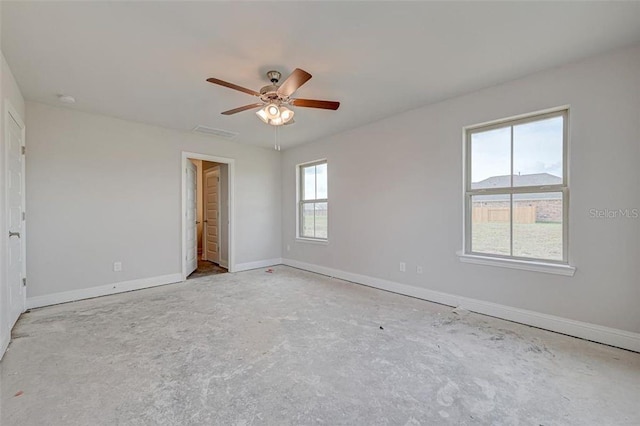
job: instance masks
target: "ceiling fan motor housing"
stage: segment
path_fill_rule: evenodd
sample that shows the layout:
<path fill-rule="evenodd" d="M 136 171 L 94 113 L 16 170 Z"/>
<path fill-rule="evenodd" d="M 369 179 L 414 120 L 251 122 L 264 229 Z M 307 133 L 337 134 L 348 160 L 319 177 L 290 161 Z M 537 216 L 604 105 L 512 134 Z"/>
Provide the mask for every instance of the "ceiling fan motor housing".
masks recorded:
<path fill-rule="evenodd" d="M 276 98 L 277 96 L 276 92 L 278 88 L 278 86 L 274 85 L 269 85 L 262 87 L 260 90 L 260 94 L 264 96 L 265 95 L 269 96 L 270 95 L 274 95 Z"/>
<path fill-rule="evenodd" d="M 266 73 L 272 84 L 265 86 L 260 89 L 261 99 L 265 102 L 269 102 L 274 101 L 279 99 L 277 92 L 279 87 L 277 84 L 281 77 L 281 73 L 277 71 L 273 70 Z"/>

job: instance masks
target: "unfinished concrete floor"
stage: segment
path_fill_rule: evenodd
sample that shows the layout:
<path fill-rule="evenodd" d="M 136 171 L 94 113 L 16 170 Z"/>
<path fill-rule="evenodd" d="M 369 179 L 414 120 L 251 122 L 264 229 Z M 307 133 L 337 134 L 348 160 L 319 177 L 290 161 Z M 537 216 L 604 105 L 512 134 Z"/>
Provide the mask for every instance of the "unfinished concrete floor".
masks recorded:
<path fill-rule="evenodd" d="M 10 348 L 1 364 L 1 425 L 275 425 L 295 424 L 356 425 L 478 424 L 533 425 L 640 425 L 640 354 L 617 349 L 476 314 L 453 313 L 451 308 L 281 266 L 268 274 L 263 270 L 209 276 L 183 283 L 34 310 L 20 318 Z"/>

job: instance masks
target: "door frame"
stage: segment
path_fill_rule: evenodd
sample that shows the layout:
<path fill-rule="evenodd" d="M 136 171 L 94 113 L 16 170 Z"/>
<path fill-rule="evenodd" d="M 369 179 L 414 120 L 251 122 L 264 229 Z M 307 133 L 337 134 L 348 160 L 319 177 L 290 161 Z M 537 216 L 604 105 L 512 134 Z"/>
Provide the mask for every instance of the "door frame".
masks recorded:
<path fill-rule="evenodd" d="M 219 222 L 221 216 L 220 211 L 221 203 L 220 201 L 221 199 L 220 166 L 215 166 L 205 172 L 203 169 L 203 181 L 206 182 L 206 174 L 213 171 L 217 169 L 218 174 L 217 189 L 217 208 L 218 222 Z M 203 251 L 202 260 L 208 260 L 206 252 L 207 250 L 207 239 L 205 234 L 205 230 L 208 224 L 204 221 L 209 219 L 205 219 L 206 205 L 204 194 L 203 195 L 203 230 L 202 245 Z M 216 262 L 221 266 L 220 263 L 220 238 L 221 234 L 219 231 L 217 240 L 218 244 L 218 258 Z M 218 223 L 218 227 L 220 224 Z"/>
<path fill-rule="evenodd" d="M 225 164 L 228 165 L 228 226 L 228 272 L 235 272 L 235 243 L 234 239 L 235 235 L 234 230 L 235 225 L 234 206 L 234 188 L 235 166 L 235 160 L 230 158 L 216 156 L 205 154 L 183 151 L 181 165 L 181 189 L 182 197 L 181 220 L 182 246 L 181 254 L 182 274 L 182 281 L 186 280 L 186 274 L 187 266 L 186 255 L 187 251 L 186 242 L 187 225 L 186 220 L 186 175 L 185 171 L 187 160 L 194 159 Z"/>
<path fill-rule="evenodd" d="M 4 137 L 5 145 L 3 166 L 5 175 L 4 186 L 4 204 L 5 210 L 3 214 L 4 219 L 3 223 L 4 233 L 3 237 L 8 236 L 9 226 L 9 218 L 7 212 L 9 200 L 8 187 L 8 182 L 6 176 L 6 171 L 8 170 L 9 152 L 10 147 L 8 143 L 9 135 L 9 120 L 14 120 L 21 130 L 22 148 L 26 149 L 26 128 L 25 124 L 20 116 L 9 100 L 5 98 L 4 129 Z M 24 280 L 26 277 L 26 249 L 27 221 L 23 220 L 21 233 L 20 237 L 21 241 L 21 255 L 23 260 L 21 274 Z M 21 179 L 22 195 L 22 205 L 23 211 L 26 215 L 26 156 L 24 156 L 22 163 L 22 175 Z M 23 292 L 23 298 L 20 310 L 23 313 L 26 309 L 26 287 Z M 8 291 L 9 281 L 9 272 L 7 267 L 3 278 Z M 8 257 L 9 249 L 9 239 L 5 239 L 4 255 Z M 9 312 L 13 311 L 12 306 L 8 306 Z"/>

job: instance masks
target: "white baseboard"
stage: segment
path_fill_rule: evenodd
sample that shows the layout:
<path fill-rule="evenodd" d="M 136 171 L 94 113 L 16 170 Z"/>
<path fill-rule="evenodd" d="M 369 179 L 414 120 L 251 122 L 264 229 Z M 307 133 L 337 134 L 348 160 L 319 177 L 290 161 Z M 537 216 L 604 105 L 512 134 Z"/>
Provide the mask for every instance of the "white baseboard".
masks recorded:
<path fill-rule="evenodd" d="M 282 258 L 276 258 L 272 259 L 268 259 L 257 261 L 238 264 L 235 265 L 234 272 L 239 272 L 266 267 L 282 264 Z"/>
<path fill-rule="evenodd" d="M 63 303 L 113 294 L 148 288 L 182 281 L 182 275 L 179 273 L 160 276 L 152 277 L 115 283 L 99 286 L 45 295 L 27 298 L 27 309 L 35 308 Z"/>
<path fill-rule="evenodd" d="M 637 352 L 640 352 L 640 334 L 536 312 L 450 294 L 417 287 L 363 275 L 348 272 L 289 259 L 282 259 L 283 264 L 297 268 L 396 293 L 455 307 L 461 307 L 470 311 L 548 330 Z"/>

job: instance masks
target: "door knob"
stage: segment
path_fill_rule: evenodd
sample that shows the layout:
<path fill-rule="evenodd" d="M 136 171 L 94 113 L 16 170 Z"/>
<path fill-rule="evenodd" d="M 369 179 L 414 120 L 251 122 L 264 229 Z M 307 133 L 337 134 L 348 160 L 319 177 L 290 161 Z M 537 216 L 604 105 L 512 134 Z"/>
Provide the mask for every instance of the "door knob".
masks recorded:
<path fill-rule="evenodd" d="M 20 233 L 18 232 L 13 232 L 9 231 L 9 237 L 11 237 L 15 236 L 19 238 L 20 238 Z"/>
<path fill-rule="evenodd" d="M 201 223 L 199 222 L 201 221 L 196 221 L 196 223 L 195 221 L 196 225 Z"/>

